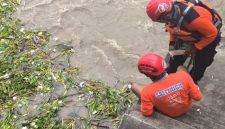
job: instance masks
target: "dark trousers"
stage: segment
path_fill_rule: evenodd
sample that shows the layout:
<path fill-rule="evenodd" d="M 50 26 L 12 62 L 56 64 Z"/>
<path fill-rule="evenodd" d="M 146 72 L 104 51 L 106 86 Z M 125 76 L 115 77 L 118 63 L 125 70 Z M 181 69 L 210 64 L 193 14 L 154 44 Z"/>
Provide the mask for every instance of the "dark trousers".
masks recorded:
<path fill-rule="evenodd" d="M 207 67 L 211 65 L 214 59 L 215 54 L 217 53 L 215 49 L 216 47 L 219 43 L 221 39 L 221 38 L 220 34 L 213 42 L 201 50 L 197 50 L 194 60 L 193 68 L 191 69 L 190 73 L 195 83 L 197 84 L 198 81 L 202 78 Z M 176 56 L 172 59 L 170 59 L 169 64 L 169 66 L 167 70 L 168 73 L 172 73 L 176 72 L 177 68 L 179 65 L 183 65 L 187 58 L 187 56 L 182 56 Z"/>

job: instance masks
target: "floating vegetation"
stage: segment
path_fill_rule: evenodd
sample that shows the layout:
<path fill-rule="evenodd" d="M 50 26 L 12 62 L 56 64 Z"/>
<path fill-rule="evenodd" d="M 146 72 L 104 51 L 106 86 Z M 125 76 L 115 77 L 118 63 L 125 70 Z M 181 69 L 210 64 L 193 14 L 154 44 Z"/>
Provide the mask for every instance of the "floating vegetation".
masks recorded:
<path fill-rule="evenodd" d="M 66 129 L 79 128 L 83 129 L 105 127 L 100 123 L 108 121 L 117 123 L 120 121 L 119 117 L 133 102 L 135 97 L 130 92 L 126 90 L 110 87 L 99 81 L 85 81 L 79 84 L 77 81 L 80 69 L 71 65 L 70 62 L 70 55 L 74 53 L 75 51 L 73 47 L 65 45 L 60 45 L 55 48 L 48 47 L 48 42 L 51 34 L 43 30 L 28 31 L 24 29 L 21 21 L 13 17 L 13 13 L 19 4 L 20 0 L 0 0 L 0 80 L 0 129 L 12 129 L 16 128 L 29 129 Z M 84 102 L 89 114 L 86 117 L 77 115 L 65 121 L 59 118 L 57 114 L 66 103 L 65 100 L 68 96 L 68 92 L 71 88 L 75 89 L 80 96 L 73 98 Z M 63 87 L 63 93 L 57 97 L 53 97 L 52 94 L 54 92 L 56 85 Z M 34 97 L 38 95 L 44 98 L 41 102 Z M 64 61 L 58 61 L 59 59 Z"/>

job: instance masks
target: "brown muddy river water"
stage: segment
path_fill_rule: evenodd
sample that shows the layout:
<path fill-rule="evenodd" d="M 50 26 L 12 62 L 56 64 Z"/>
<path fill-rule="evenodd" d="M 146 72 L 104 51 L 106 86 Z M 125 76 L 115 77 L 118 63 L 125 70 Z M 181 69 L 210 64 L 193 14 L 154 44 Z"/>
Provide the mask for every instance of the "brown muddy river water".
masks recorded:
<path fill-rule="evenodd" d="M 81 77 L 84 79 L 95 79 L 100 80 L 110 85 L 114 85 L 121 81 L 137 81 L 145 83 L 149 81 L 142 75 L 138 73 L 136 63 L 140 54 L 148 52 L 156 52 L 165 56 L 168 48 L 168 35 L 163 30 L 163 24 L 154 23 L 149 19 L 145 11 L 145 7 L 149 0 L 22 0 L 21 5 L 18 9 L 16 15 L 25 22 L 27 29 L 46 29 L 53 34 L 51 44 L 56 44 L 65 43 L 71 41 L 70 45 L 74 46 L 76 52 L 71 59 L 73 64 L 81 68 Z M 225 1 L 221 0 L 213 1 L 211 0 L 213 5 L 218 8 L 219 12 L 224 13 L 224 8 L 220 5 L 225 5 Z"/>
<path fill-rule="evenodd" d="M 114 85 L 119 82 L 133 80 L 147 82 L 149 81 L 145 77 L 138 73 L 136 63 L 140 54 L 152 51 L 165 55 L 167 51 L 167 46 L 168 35 L 162 30 L 163 25 L 152 23 L 145 12 L 145 6 L 148 2 L 148 0 L 27 0 L 23 1 L 16 15 L 25 22 L 27 29 L 46 29 L 53 34 L 51 44 L 55 44 L 64 43 L 70 41 L 75 48 L 76 52 L 71 59 L 73 64 L 81 68 L 81 77 L 84 79 L 95 79 L 100 80 L 111 85 Z"/>
<path fill-rule="evenodd" d="M 75 53 L 71 58 L 72 64 L 81 68 L 81 78 L 84 79 L 100 80 L 112 86 L 124 81 L 137 81 L 143 83 L 150 82 L 147 78 L 139 73 L 137 69 L 137 60 L 140 55 L 147 52 L 156 52 L 164 56 L 166 55 L 168 48 L 168 34 L 164 32 L 162 24 L 154 23 L 149 19 L 145 11 L 145 7 L 149 0 L 22 0 L 21 5 L 15 15 L 22 20 L 25 24 L 26 29 L 37 29 L 46 30 L 52 33 L 50 44 L 53 45 L 67 43 L 75 47 Z M 223 32 L 222 36 L 222 46 L 218 48 L 218 53 L 216 56 L 214 64 L 209 68 L 208 72 L 204 77 L 201 83 L 203 92 L 206 95 L 204 100 L 201 104 L 203 107 L 208 106 L 218 109 L 222 109 L 224 102 L 224 98 L 217 98 L 225 93 L 224 89 L 224 76 L 223 76 L 225 61 L 224 41 L 225 34 Z M 75 109 L 77 108 L 73 106 L 78 102 L 74 102 L 64 108 L 59 115 L 63 117 L 68 115 L 72 112 L 77 112 L 85 114 L 86 110 L 85 108 Z M 222 16 L 223 20 L 225 16 L 225 0 L 207 0 L 211 2 Z M 220 95 L 214 95 L 214 93 L 219 93 Z M 221 31 L 224 32 L 224 27 Z"/>

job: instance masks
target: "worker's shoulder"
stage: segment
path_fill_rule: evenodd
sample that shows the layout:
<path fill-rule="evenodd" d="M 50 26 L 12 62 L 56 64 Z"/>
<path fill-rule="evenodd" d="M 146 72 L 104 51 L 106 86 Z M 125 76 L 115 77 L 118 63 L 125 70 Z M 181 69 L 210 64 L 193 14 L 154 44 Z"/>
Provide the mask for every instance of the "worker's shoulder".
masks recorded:
<path fill-rule="evenodd" d="M 154 90 L 158 88 L 158 84 L 156 82 L 152 82 L 154 83 L 151 83 L 145 86 L 144 87 L 142 91 L 144 93 L 145 93 L 149 94 L 154 92 Z"/>
<path fill-rule="evenodd" d="M 153 88 L 154 84 L 154 82 L 152 83 L 150 83 L 144 86 L 143 89 L 144 90 L 148 90 Z"/>

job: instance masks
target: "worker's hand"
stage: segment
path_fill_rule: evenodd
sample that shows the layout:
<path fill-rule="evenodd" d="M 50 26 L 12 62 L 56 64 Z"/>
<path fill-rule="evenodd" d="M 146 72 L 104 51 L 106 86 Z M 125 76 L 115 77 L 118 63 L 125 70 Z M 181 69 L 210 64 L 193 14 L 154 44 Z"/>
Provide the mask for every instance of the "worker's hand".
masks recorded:
<path fill-rule="evenodd" d="M 169 45 L 169 51 L 175 50 L 175 49 L 174 45 Z"/>
<path fill-rule="evenodd" d="M 175 46 L 173 45 L 169 45 L 169 51 L 171 51 L 175 50 Z M 168 54 L 170 55 L 170 59 L 173 60 L 174 59 L 173 55 Z"/>
<path fill-rule="evenodd" d="M 189 48 L 185 50 L 185 54 L 189 56 L 191 55 L 195 55 L 195 54 L 197 50 L 195 47 L 190 47 L 192 48 Z"/>

